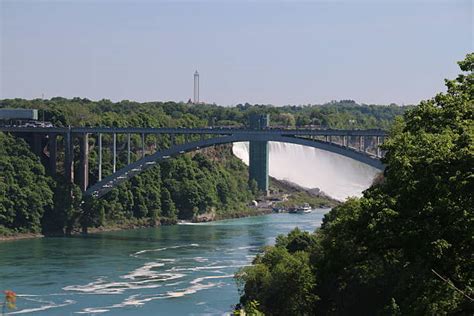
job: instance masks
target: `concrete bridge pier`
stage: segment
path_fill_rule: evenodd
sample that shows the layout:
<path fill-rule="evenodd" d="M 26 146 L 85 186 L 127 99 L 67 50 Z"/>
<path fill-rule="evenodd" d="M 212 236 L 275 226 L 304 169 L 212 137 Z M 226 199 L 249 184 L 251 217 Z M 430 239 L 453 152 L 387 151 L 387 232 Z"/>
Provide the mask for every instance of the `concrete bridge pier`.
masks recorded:
<path fill-rule="evenodd" d="M 361 152 L 365 152 L 365 140 L 363 136 L 359 136 L 359 149 Z"/>
<path fill-rule="evenodd" d="M 102 133 L 99 133 L 98 136 L 98 173 L 98 180 L 101 181 L 102 179 Z"/>
<path fill-rule="evenodd" d="M 71 131 L 70 130 L 63 136 L 64 140 L 64 144 L 65 156 L 64 167 L 65 177 L 68 182 L 73 183 L 74 181 L 74 161 L 73 144 L 73 140 Z"/>
<path fill-rule="evenodd" d="M 116 171 L 117 155 L 117 137 L 116 133 L 113 133 L 113 173 L 117 172 Z"/>
<path fill-rule="evenodd" d="M 141 152 L 142 156 L 143 159 L 145 156 L 145 137 L 146 137 L 144 133 L 142 133 L 141 136 L 142 154 Z"/>
<path fill-rule="evenodd" d="M 264 141 L 250 141 L 249 150 L 249 176 L 250 180 L 254 180 L 257 182 L 257 186 L 259 190 L 264 192 L 268 192 L 269 184 L 268 176 L 269 172 L 269 149 L 268 142 Z"/>
<path fill-rule="evenodd" d="M 127 135 L 127 163 L 130 164 L 131 162 L 131 135 L 129 132 Z"/>
<path fill-rule="evenodd" d="M 88 168 L 88 157 L 89 149 L 88 138 L 88 134 L 86 133 L 82 135 L 81 134 L 79 145 L 80 143 L 80 155 L 79 178 L 79 183 L 80 187 L 83 192 L 87 190 L 89 177 L 88 176 L 89 171 Z"/>
<path fill-rule="evenodd" d="M 47 136 L 49 136 L 48 147 L 49 151 L 48 168 L 51 175 L 55 175 L 57 171 L 57 134 L 53 133 L 52 133 Z"/>
<path fill-rule="evenodd" d="M 377 136 L 376 139 L 376 153 L 377 157 L 381 157 L 382 155 L 380 147 L 381 141 L 379 136 Z"/>
<path fill-rule="evenodd" d="M 43 134 L 35 133 L 32 136 L 32 143 L 33 151 L 37 156 L 42 157 L 43 157 L 43 139 L 44 135 Z"/>
<path fill-rule="evenodd" d="M 249 180 L 256 180 L 258 189 L 268 194 L 269 184 L 269 147 L 267 141 L 249 141 Z M 263 115 L 251 115 L 249 124 L 251 129 L 258 129 L 256 130 L 267 128 L 269 125 L 269 114 Z"/>
<path fill-rule="evenodd" d="M 175 146 L 173 145 L 177 145 L 176 144 L 175 134 L 171 134 L 170 137 L 170 147 Z"/>

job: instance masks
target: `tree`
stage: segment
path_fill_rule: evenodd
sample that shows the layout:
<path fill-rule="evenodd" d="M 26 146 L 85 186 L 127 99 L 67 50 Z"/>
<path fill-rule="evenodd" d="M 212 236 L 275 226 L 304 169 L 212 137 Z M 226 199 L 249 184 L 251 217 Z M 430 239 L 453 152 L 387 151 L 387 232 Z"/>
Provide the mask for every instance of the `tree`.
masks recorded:
<path fill-rule="evenodd" d="M 440 93 L 430 100 L 422 102 L 395 123 L 383 148 L 387 153 L 384 159 L 386 167 L 383 178 L 373 184 L 360 199 L 350 199 L 326 214 L 320 229 L 311 237 L 295 230 L 286 237 L 278 237 L 276 246 L 268 249 L 254 260 L 254 266 L 245 268 L 238 278 L 244 282 L 242 300 L 244 304 L 255 300 L 260 303 L 259 309 L 274 316 L 283 311 L 291 314 L 396 315 L 444 315 L 449 314 L 472 315 L 474 311 L 473 298 L 474 274 L 472 233 L 474 229 L 474 101 L 474 54 L 469 54 L 459 65 L 464 72 L 454 80 L 446 80 L 447 93 Z M 303 271 L 307 271 L 302 264 L 305 255 L 309 255 L 309 274 L 298 274 L 294 268 L 298 266 Z M 312 296 L 306 296 L 308 288 Z M 300 265 L 293 261 L 297 257 Z M 279 306 L 281 300 L 286 306 Z"/>
<path fill-rule="evenodd" d="M 177 214 L 175 205 L 171 197 L 171 195 L 167 188 L 162 188 L 161 195 L 161 199 L 162 215 L 169 218 L 174 219 L 177 217 Z"/>
<path fill-rule="evenodd" d="M 273 315 L 312 315 L 313 307 L 318 298 L 313 293 L 313 289 L 315 285 L 315 279 L 310 267 L 308 253 L 298 251 L 291 255 L 285 248 L 279 247 L 268 248 L 263 256 L 259 256 L 253 261 L 254 267 L 241 269 L 237 274 L 238 281 L 245 283 L 244 291 L 245 295 L 241 299 L 241 304 L 245 306 L 250 302 L 254 300 L 262 304 L 260 310 L 266 314 Z"/>
<path fill-rule="evenodd" d="M 0 226 L 8 230 L 15 230 L 23 232 L 34 232 L 36 233 L 41 231 L 41 220 L 45 211 L 53 208 L 53 193 L 51 188 L 53 184 L 50 179 L 46 177 L 44 168 L 41 164 L 38 157 L 33 154 L 24 140 L 20 139 L 18 140 L 6 134 L 0 133 Z"/>

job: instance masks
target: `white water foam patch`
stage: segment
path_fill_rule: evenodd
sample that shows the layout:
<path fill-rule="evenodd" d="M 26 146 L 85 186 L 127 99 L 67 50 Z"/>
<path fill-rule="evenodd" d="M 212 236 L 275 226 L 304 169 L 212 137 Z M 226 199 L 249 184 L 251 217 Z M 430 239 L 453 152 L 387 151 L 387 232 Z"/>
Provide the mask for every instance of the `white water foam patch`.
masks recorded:
<path fill-rule="evenodd" d="M 278 179 L 292 182 L 307 188 L 318 188 L 330 196 L 339 200 L 344 200 L 351 196 L 361 196 L 363 191 L 369 187 L 379 170 L 349 158 L 322 150 L 300 145 L 275 142 L 269 142 L 269 174 Z M 249 142 L 240 142 L 233 145 L 233 154 L 245 162 L 248 166 L 249 160 Z"/>
<path fill-rule="evenodd" d="M 107 282 L 98 280 L 85 285 L 73 285 L 64 287 L 63 290 L 68 291 L 72 291 L 81 292 L 84 294 L 121 294 L 127 290 L 147 289 L 156 288 L 162 286 L 159 284 L 153 284 L 145 285 L 142 283 L 147 283 L 151 281 L 131 282 Z"/>
<path fill-rule="evenodd" d="M 81 292 L 85 294 L 121 294 L 127 290 L 151 289 L 161 287 L 164 282 L 184 277 L 186 274 L 178 273 L 162 272 L 154 271 L 153 268 L 163 267 L 163 263 L 150 262 L 121 277 L 123 279 L 128 279 L 133 281 L 125 282 L 107 282 L 104 278 L 100 278 L 93 282 L 91 282 L 85 285 L 73 285 L 64 287 L 63 290 Z"/>
<path fill-rule="evenodd" d="M 196 257 L 192 259 L 195 261 L 201 263 L 209 261 L 209 260 L 208 258 L 200 257 Z"/>
<path fill-rule="evenodd" d="M 207 222 L 197 222 L 181 221 L 183 222 L 178 222 L 177 225 L 182 225 L 199 226 L 204 226 L 202 225 L 206 223 Z"/>
<path fill-rule="evenodd" d="M 245 266 L 246 265 L 242 265 L 238 264 L 240 265 L 225 265 L 215 266 L 211 265 L 207 266 L 202 266 L 187 268 L 174 267 L 170 269 L 169 269 L 165 271 L 174 272 L 190 271 L 197 272 L 195 271 L 212 270 L 218 269 L 235 268 L 240 268 Z"/>
<path fill-rule="evenodd" d="M 220 276 L 207 276 L 194 279 L 190 282 L 191 286 L 185 289 L 180 290 L 176 291 L 170 291 L 166 293 L 168 298 L 173 298 L 184 297 L 182 296 L 193 294 L 199 291 L 211 288 L 218 286 L 221 286 L 225 283 L 221 282 L 210 282 L 203 284 L 202 282 L 209 279 L 214 279 L 233 278 L 235 275 L 224 275 Z"/>
<path fill-rule="evenodd" d="M 158 278 L 161 275 L 156 271 L 152 270 L 152 269 L 164 266 L 164 263 L 149 262 L 126 275 L 122 276 L 121 277 L 121 278 L 126 279 L 136 280 L 137 279 L 143 279 L 150 280 Z"/>
<path fill-rule="evenodd" d="M 77 314 L 91 314 L 104 313 L 110 311 L 109 309 L 106 309 L 102 307 L 103 308 L 86 308 L 79 312 L 74 312 Z"/>
<path fill-rule="evenodd" d="M 175 246 L 167 247 L 152 249 L 146 249 L 138 251 L 130 255 L 130 256 L 139 258 L 140 255 L 151 252 L 159 252 L 168 250 L 173 249 L 185 248 L 192 247 L 199 247 L 199 244 L 195 243 L 191 243 L 193 244 L 179 245 Z M 170 261 L 173 260 L 174 262 L 174 259 L 161 259 L 162 261 L 166 261 L 166 260 Z"/>
<path fill-rule="evenodd" d="M 66 300 L 62 303 L 56 303 L 48 301 L 38 300 L 28 299 L 31 301 L 37 302 L 41 304 L 46 304 L 39 307 L 25 309 L 17 311 L 7 313 L 6 315 L 22 314 L 43 311 L 55 308 L 57 308 L 66 306 L 77 303 L 73 300 Z"/>
<path fill-rule="evenodd" d="M 142 296 L 141 294 L 135 294 L 130 296 L 120 303 L 108 306 L 100 307 L 92 307 L 83 309 L 81 312 L 75 312 L 79 314 L 102 313 L 110 311 L 110 309 L 118 308 L 122 308 L 131 306 L 135 306 L 134 307 L 143 305 L 148 302 L 159 299 L 162 299 L 166 298 L 164 294 Z"/>
<path fill-rule="evenodd" d="M 174 291 L 170 291 L 166 292 L 166 294 L 148 295 L 135 294 L 130 296 L 120 303 L 109 306 L 89 308 L 85 308 L 80 312 L 75 312 L 79 314 L 96 313 L 102 313 L 110 311 L 110 309 L 127 307 L 130 306 L 141 306 L 148 302 L 155 300 L 162 299 L 166 299 L 182 297 L 186 295 L 190 295 L 202 290 L 203 290 L 224 285 L 224 282 L 208 282 L 204 284 L 203 281 L 210 279 L 216 279 L 233 278 L 235 275 L 224 275 L 220 276 L 207 276 L 194 279 L 190 282 L 191 286 L 187 288 Z"/>

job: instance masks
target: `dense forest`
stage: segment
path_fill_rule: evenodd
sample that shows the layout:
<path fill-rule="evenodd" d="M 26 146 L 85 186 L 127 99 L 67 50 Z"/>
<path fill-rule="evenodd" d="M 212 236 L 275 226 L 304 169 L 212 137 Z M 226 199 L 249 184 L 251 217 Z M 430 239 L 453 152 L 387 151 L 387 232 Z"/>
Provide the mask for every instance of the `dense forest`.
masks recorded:
<path fill-rule="evenodd" d="M 0 185 L 0 229 L 3 234 L 19 232 L 41 232 L 47 234 L 68 234 L 80 228 L 121 225 L 156 225 L 162 223 L 172 223 L 179 219 L 192 219 L 200 215 L 211 213 L 220 218 L 250 211 L 247 206 L 258 194 L 253 183 L 248 183 L 248 168 L 232 154 L 230 146 L 223 146 L 177 157 L 163 162 L 116 188 L 101 199 L 84 199 L 77 186 L 66 183 L 61 176 L 49 176 L 40 162 L 40 158 L 34 156 L 26 142 L 3 133 L 0 139 L 0 176 L 5 179 Z M 397 115 L 401 115 L 407 108 L 394 105 L 384 106 L 358 104 L 351 100 L 335 101 L 323 105 L 275 107 L 268 105 L 240 105 L 229 107 L 205 104 L 192 104 L 169 102 L 154 102 L 140 103 L 128 101 L 114 102 L 107 100 L 93 101 L 81 98 L 68 99 L 57 97 L 48 100 L 5 99 L 0 101 L 0 108 L 28 108 L 39 109 L 39 117 L 58 126 L 172 127 L 245 126 L 252 113 L 270 113 L 272 125 L 294 127 L 306 126 L 336 128 L 387 128 Z M 94 138 L 90 136 L 89 177 L 92 183 L 97 180 L 98 169 L 98 150 Z M 111 136 L 103 135 L 103 170 L 104 177 L 112 172 Z M 170 145 L 170 139 L 165 136 L 158 137 L 149 134 L 146 138 L 147 154 Z M 132 137 L 132 160 L 138 159 L 141 139 Z M 121 168 L 127 162 L 126 151 L 119 145 L 117 167 Z M 125 144 L 124 135 L 118 135 L 118 144 Z M 62 173 L 61 163 L 58 172 Z"/>
<path fill-rule="evenodd" d="M 358 199 L 350 199 L 325 215 L 321 228 L 312 233 L 304 232 L 296 229 L 286 236 L 278 236 L 275 246 L 266 248 L 263 253 L 255 258 L 251 267 L 244 268 L 236 275 L 242 291 L 241 303 L 238 307 L 236 313 L 241 309 L 252 315 L 412 315 L 472 315 L 474 311 L 474 298 L 472 290 L 474 285 L 474 245 L 472 241 L 474 226 L 474 54 L 469 54 L 465 60 L 459 63 L 462 73 L 454 80 L 446 80 L 447 92 L 439 94 L 408 111 L 392 126 L 389 140 L 384 144 L 386 169 L 383 176 Z"/>

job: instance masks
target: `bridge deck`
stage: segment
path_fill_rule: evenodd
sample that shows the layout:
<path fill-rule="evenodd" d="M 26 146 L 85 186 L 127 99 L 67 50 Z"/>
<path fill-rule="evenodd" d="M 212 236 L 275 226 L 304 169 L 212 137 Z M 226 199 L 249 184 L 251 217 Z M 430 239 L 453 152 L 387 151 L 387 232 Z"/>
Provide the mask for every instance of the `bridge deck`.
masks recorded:
<path fill-rule="evenodd" d="M 379 129 L 356 130 L 312 129 L 276 129 L 271 128 L 259 130 L 244 128 L 223 128 L 219 127 L 199 128 L 146 128 L 124 127 L 120 128 L 110 127 L 74 127 L 70 128 L 64 127 L 10 127 L 0 126 L 0 131 L 6 132 L 27 133 L 68 133 L 68 132 L 80 134 L 88 133 L 92 134 L 103 133 L 121 133 L 126 134 L 130 133 L 161 134 L 212 134 L 221 135 L 244 134 L 288 135 L 327 136 L 376 136 L 381 137 L 388 136 L 386 132 Z"/>

